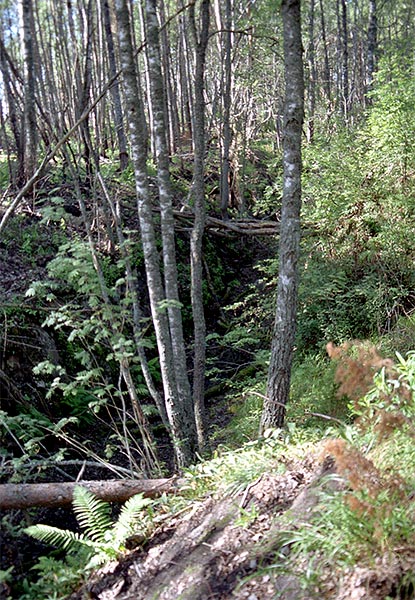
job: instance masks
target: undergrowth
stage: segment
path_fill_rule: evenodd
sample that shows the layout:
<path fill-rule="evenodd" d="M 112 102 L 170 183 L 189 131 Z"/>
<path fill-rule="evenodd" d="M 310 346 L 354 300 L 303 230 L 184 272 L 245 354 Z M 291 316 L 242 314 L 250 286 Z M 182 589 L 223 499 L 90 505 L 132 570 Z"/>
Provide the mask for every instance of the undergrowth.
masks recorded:
<path fill-rule="evenodd" d="M 328 455 L 334 458 L 336 470 L 335 484 L 326 486 L 311 519 L 295 529 L 288 527 L 280 540 L 280 546 L 290 548 L 289 558 L 280 553 L 270 568 L 274 572 L 293 573 L 307 589 L 315 585 L 323 596 L 333 584 L 333 579 L 340 582 L 356 565 L 369 571 L 386 562 L 400 565 L 406 588 L 415 585 L 415 576 L 408 584 L 407 579 L 410 574 L 406 565 L 415 563 L 413 552 L 415 544 L 415 505 L 413 493 L 415 465 L 415 408 L 413 394 L 415 386 L 415 353 L 409 353 L 406 358 L 397 354 L 397 363 L 382 359 L 373 347 L 356 343 L 353 348 L 349 345 L 338 348 L 330 347 L 331 355 L 338 361 L 336 376 L 342 393 L 347 393 L 351 399 L 350 409 L 355 419 L 354 425 L 338 430 L 338 437 L 326 439 L 322 447 L 322 458 Z M 364 395 L 359 397 L 363 385 L 369 385 L 369 372 L 375 384 Z M 391 589 L 403 585 L 402 581 L 391 581 Z"/>

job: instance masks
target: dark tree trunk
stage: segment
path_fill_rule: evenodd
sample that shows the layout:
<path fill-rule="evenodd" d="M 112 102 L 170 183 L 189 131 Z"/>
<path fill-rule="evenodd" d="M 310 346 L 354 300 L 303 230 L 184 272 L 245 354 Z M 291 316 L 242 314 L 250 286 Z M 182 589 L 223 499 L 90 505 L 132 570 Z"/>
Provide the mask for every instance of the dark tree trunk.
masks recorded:
<path fill-rule="evenodd" d="M 35 170 L 37 159 L 37 136 L 36 113 L 36 102 L 34 48 L 33 9 L 31 0 L 21 0 L 21 18 L 24 73 L 24 133 L 23 137 L 24 143 L 24 177 L 26 181 L 32 176 Z"/>
<path fill-rule="evenodd" d="M 114 124 L 118 141 L 120 164 L 120 169 L 123 170 L 128 166 L 128 162 L 127 141 L 124 128 L 122 106 L 119 85 L 117 79 L 111 87 L 111 95 L 113 104 Z M 109 73 L 111 78 L 115 77 L 117 71 L 113 35 L 111 25 L 111 15 L 108 0 L 102 0 L 102 5 L 104 21 L 105 33 L 107 44 L 108 53 Z"/>
<path fill-rule="evenodd" d="M 377 9 L 376 0 L 370 0 L 369 5 L 369 21 L 367 39 L 367 68 L 366 89 L 366 93 L 371 91 L 373 82 L 373 77 L 375 69 L 376 61 L 377 39 L 378 28 L 377 21 Z M 367 96 L 365 101 L 368 101 Z"/>
<path fill-rule="evenodd" d="M 264 403 L 260 431 L 264 432 L 268 427 L 280 427 L 284 424 L 286 405 L 289 399 L 290 379 L 296 328 L 298 280 L 298 264 L 300 248 L 301 172 L 301 139 L 304 114 L 304 84 L 302 52 L 300 0 L 283 0 L 281 9 L 283 21 L 285 84 L 284 128 L 283 137 L 283 193 L 280 232 L 279 255 L 279 268 L 276 315 L 271 352 L 271 357 L 268 376 L 267 397 Z"/>
<path fill-rule="evenodd" d="M 308 57 L 309 76 L 308 85 L 308 114 L 307 133 L 308 141 L 312 144 L 314 136 L 314 121 L 316 97 L 316 73 L 315 56 L 314 33 L 314 24 L 315 0 L 310 0 L 309 17 L 309 34 Z"/>

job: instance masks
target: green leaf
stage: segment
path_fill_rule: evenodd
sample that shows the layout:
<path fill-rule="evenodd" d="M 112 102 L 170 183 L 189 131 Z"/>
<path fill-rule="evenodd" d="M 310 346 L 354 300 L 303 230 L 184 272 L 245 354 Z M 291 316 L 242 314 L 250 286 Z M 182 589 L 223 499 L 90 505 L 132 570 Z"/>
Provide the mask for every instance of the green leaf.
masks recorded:
<path fill-rule="evenodd" d="M 72 551 L 78 549 L 82 546 L 87 546 L 93 548 L 93 543 L 83 535 L 69 530 L 64 530 L 51 526 L 42 524 L 38 524 L 24 529 L 25 533 L 44 543 L 50 544 L 61 548 L 68 551 Z"/>
<path fill-rule="evenodd" d="M 110 505 L 97 497 L 86 488 L 79 486 L 75 486 L 73 496 L 73 508 L 79 524 L 82 529 L 84 529 L 88 536 L 93 540 L 97 542 L 105 542 L 105 532 L 111 527 L 112 523 L 110 517 Z"/>

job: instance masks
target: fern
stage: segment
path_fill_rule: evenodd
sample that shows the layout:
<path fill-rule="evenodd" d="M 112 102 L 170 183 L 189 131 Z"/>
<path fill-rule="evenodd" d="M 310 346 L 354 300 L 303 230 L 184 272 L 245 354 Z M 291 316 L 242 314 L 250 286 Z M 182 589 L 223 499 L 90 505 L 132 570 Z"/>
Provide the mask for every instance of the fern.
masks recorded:
<path fill-rule="evenodd" d="M 52 526 L 41 524 L 37 524 L 24 529 L 25 533 L 44 543 L 50 544 L 61 548 L 69 552 L 78 550 L 82 547 L 89 547 L 93 552 L 94 548 L 94 543 L 83 535 L 69 530 L 63 530 Z"/>
<path fill-rule="evenodd" d="M 116 546 L 122 545 L 126 538 L 132 534 L 134 529 L 136 526 L 144 507 L 152 504 L 152 500 L 143 497 L 143 494 L 137 494 L 129 499 L 122 508 L 117 521 L 114 525 L 113 530 L 114 541 Z"/>
<path fill-rule="evenodd" d="M 80 527 L 82 528 L 90 539 L 98 543 L 106 541 L 106 532 L 111 528 L 112 524 L 110 516 L 110 505 L 97 497 L 86 488 L 79 486 L 74 487 L 73 502 L 73 509 Z"/>
<path fill-rule="evenodd" d="M 29 535 L 45 543 L 57 546 L 69 552 L 78 551 L 84 549 L 88 551 L 89 562 L 85 566 L 86 570 L 95 568 L 116 557 L 121 552 L 125 550 L 124 541 L 136 530 L 138 522 L 144 508 L 154 502 L 150 499 L 144 498 L 143 494 L 138 494 L 129 499 L 124 505 L 116 522 L 112 523 L 110 516 L 110 505 L 97 497 L 87 489 L 76 485 L 73 496 L 73 507 L 78 522 L 84 533 L 77 533 L 42 524 L 31 526 L 23 531 Z M 142 526 L 142 531 L 146 528 Z"/>

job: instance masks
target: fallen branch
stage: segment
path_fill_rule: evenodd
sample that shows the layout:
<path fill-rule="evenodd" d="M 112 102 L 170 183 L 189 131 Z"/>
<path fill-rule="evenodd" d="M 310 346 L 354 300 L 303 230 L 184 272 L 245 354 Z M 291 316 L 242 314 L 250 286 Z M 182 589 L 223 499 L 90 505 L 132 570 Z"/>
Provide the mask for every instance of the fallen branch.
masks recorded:
<path fill-rule="evenodd" d="M 136 494 L 143 493 L 145 497 L 153 498 L 165 493 L 176 492 L 181 481 L 175 478 L 167 479 L 88 481 L 53 483 L 27 484 L 0 484 L 0 510 L 27 508 L 37 506 L 45 506 L 50 508 L 68 505 L 72 502 L 74 486 L 79 485 L 85 487 L 98 497 L 107 502 L 124 502 Z"/>
<path fill-rule="evenodd" d="M 205 229 L 211 233 L 218 235 L 226 236 L 232 234 L 252 236 L 274 236 L 279 234 L 279 223 L 275 221 L 267 221 L 251 219 L 234 219 L 225 221 L 218 218 L 206 215 Z M 190 230 L 193 226 L 194 214 L 190 209 L 180 210 L 175 209 L 173 213 L 175 220 L 176 227 L 180 223 L 179 227 Z M 153 212 L 160 213 L 160 207 L 153 207 Z"/>

